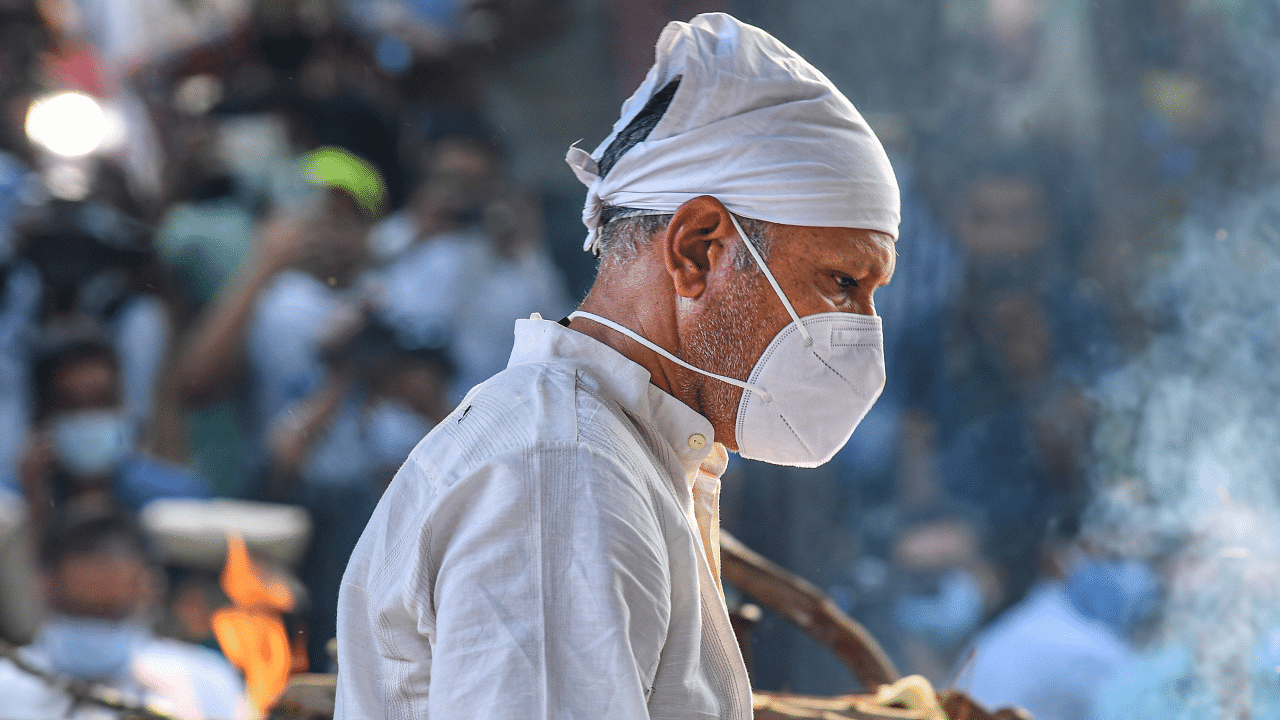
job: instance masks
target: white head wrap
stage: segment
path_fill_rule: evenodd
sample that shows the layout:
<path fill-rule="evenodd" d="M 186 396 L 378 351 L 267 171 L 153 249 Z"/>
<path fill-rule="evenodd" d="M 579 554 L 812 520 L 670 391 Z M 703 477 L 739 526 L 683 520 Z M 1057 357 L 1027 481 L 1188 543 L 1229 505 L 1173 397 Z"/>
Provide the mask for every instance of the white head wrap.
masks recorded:
<path fill-rule="evenodd" d="M 851 102 L 817 69 L 766 32 L 720 12 L 696 16 L 690 23 L 669 22 L 657 42 L 655 64 L 634 94 L 625 103 L 612 132 L 591 155 L 573 146 L 565 159 L 588 189 L 583 219 L 589 231 L 584 249 L 597 250 L 601 209 L 607 205 L 672 213 L 685 202 L 700 195 L 714 195 L 733 213 L 759 220 L 792 225 L 859 228 L 884 232 L 898 239 L 899 189 L 884 148 Z M 599 176 L 598 158 L 655 94 L 678 76 L 682 80 L 669 106 L 647 138 L 625 152 L 603 178 Z"/>

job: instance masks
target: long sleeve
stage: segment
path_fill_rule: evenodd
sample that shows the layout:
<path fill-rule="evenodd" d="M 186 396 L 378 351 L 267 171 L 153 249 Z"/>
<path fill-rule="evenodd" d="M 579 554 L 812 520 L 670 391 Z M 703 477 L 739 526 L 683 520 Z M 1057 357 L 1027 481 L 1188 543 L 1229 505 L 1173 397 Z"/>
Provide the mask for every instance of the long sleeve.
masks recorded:
<path fill-rule="evenodd" d="M 400 659 L 395 670 L 355 668 L 350 676 L 370 672 L 382 675 L 382 691 L 357 703 L 386 707 L 389 716 L 445 718 L 648 718 L 647 699 L 670 622 L 671 587 L 663 533 L 652 505 L 617 464 L 581 444 L 542 444 L 503 455 L 479 467 L 445 489 L 412 542 L 402 542 L 391 554 L 417 558 L 411 572 L 391 580 L 385 596 L 367 598 L 374 609 L 371 635 L 381 639 L 380 656 Z M 357 708 L 345 697 L 347 717 L 361 716 L 373 708 Z M 410 463 L 401 474 L 426 472 Z M 376 594 L 379 581 L 368 585 Z"/>

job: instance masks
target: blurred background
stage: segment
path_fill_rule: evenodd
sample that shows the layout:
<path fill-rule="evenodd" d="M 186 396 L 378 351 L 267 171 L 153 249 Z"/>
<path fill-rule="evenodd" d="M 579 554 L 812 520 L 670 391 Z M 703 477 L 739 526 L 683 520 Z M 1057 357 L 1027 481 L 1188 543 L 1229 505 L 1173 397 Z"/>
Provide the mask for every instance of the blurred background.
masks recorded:
<path fill-rule="evenodd" d="M 986 705 L 1024 704 L 1041 718 L 1280 717 L 1280 503 L 1280 5 L 1267 0 L 0 0 L 0 636 L 46 669 L 231 716 L 169 675 L 242 683 L 224 620 L 237 595 L 219 578 L 232 529 L 293 600 L 280 604 L 291 670 L 331 671 L 336 596 L 344 563 L 379 495 L 415 442 L 473 385 L 506 366 L 516 317 L 566 315 L 593 282 L 594 260 L 581 250 L 583 189 L 562 162 L 570 143 L 596 146 L 647 69 L 664 22 L 725 10 L 772 33 L 826 72 L 864 114 L 888 150 L 904 194 L 898 273 L 876 302 L 885 326 L 888 387 L 836 461 L 811 471 L 733 460 L 724 481 L 723 524 L 749 546 L 814 583 L 879 639 L 902 670 L 966 690 Z M 859 689 L 837 659 L 769 612 L 751 630 L 751 673 L 758 688 L 831 695 Z M 51 708 L 51 691 L 0 659 L 0 695 Z M 164 651 L 148 676 L 136 658 Z"/>

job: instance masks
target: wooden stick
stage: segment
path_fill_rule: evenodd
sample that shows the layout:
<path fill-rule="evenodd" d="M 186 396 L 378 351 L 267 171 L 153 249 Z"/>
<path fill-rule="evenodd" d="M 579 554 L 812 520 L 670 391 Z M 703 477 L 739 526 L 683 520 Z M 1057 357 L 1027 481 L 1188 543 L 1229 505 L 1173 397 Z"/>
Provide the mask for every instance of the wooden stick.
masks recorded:
<path fill-rule="evenodd" d="M 867 690 L 873 692 L 882 685 L 893 683 L 900 678 L 900 674 L 874 637 L 859 623 L 840 610 L 833 601 L 812 584 L 754 552 L 728 533 L 721 530 L 722 575 L 745 593 L 796 625 L 833 653 L 846 664 Z"/>

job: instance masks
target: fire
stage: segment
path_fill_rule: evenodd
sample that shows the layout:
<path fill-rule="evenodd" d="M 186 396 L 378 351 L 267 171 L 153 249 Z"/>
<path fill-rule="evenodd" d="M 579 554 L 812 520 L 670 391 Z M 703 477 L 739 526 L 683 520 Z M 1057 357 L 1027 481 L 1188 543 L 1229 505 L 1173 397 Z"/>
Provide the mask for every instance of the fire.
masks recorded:
<path fill-rule="evenodd" d="M 221 577 L 222 587 L 234 605 L 216 610 L 211 621 L 217 640 L 228 660 L 244 671 L 249 700 L 264 715 L 285 689 L 295 662 L 282 614 L 291 611 L 295 604 L 293 594 L 285 583 L 275 578 L 266 577 L 253 562 L 241 537 L 229 533 L 227 559 Z"/>

